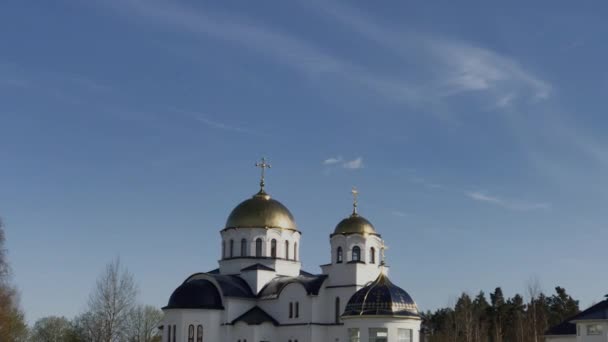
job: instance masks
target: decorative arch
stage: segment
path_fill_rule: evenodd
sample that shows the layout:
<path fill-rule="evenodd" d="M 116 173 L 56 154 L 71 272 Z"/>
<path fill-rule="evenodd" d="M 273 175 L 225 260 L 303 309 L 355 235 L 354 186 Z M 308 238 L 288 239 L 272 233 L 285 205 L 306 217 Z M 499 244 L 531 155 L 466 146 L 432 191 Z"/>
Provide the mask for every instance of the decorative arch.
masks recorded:
<path fill-rule="evenodd" d="M 270 253 L 272 258 L 276 258 L 277 256 L 277 241 L 276 239 L 272 239 L 271 242 L 271 253 Z"/>
<path fill-rule="evenodd" d="M 285 242 L 285 259 L 289 260 L 289 242 L 287 239 Z"/>
<path fill-rule="evenodd" d="M 263 255 L 262 250 L 263 252 L 262 245 L 262 240 L 261 238 L 257 238 L 255 244 L 255 249 L 256 247 L 255 252 L 256 250 L 255 255 L 257 257 L 262 257 Z"/>
<path fill-rule="evenodd" d="M 361 250 L 359 246 L 354 246 L 352 249 L 352 261 L 359 262 L 357 261 L 361 261 Z"/>
<path fill-rule="evenodd" d="M 194 334 L 195 332 L 194 325 L 190 324 L 188 328 L 188 342 L 194 342 Z"/>
<path fill-rule="evenodd" d="M 242 240 L 241 238 L 240 252 L 240 256 L 247 256 L 247 241 L 244 237 Z"/>
<path fill-rule="evenodd" d="M 198 325 L 197 328 L 197 342 L 203 342 L 203 327 L 202 325 Z"/>

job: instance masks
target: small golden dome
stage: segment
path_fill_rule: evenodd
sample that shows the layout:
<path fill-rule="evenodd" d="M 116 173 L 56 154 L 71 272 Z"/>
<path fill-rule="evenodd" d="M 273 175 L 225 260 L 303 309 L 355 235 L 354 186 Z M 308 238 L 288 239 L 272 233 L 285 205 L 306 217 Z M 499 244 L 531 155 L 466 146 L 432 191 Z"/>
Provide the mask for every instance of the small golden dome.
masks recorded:
<path fill-rule="evenodd" d="M 278 201 L 273 199 L 266 193 L 262 190 L 254 196 L 242 202 L 233 209 L 228 218 L 226 224 L 226 229 L 231 228 L 273 228 L 297 230 L 294 218 L 290 212 L 283 204 Z"/>
<path fill-rule="evenodd" d="M 361 216 L 356 213 L 354 213 L 347 218 L 343 219 L 336 227 L 333 234 L 369 234 L 378 235 L 374 227 L 368 220 Z"/>

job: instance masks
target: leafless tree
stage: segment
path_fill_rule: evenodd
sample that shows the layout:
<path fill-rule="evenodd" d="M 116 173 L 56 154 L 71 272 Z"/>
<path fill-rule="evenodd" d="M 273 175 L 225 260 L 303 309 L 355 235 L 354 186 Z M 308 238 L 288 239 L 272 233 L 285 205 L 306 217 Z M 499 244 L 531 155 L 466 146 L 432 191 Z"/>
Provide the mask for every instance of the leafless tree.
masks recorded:
<path fill-rule="evenodd" d="M 153 342 L 158 335 L 158 327 L 163 315 L 161 311 L 153 306 L 140 304 L 134 307 L 129 314 L 128 338 L 129 342 Z"/>
<path fill-rule="evenodd" d="M 530 314 L 530 325 L 531 325 L 530 329 L 532 333 L 532 342 L 538 342 L 538 330 L 537 317 L 536 306 L 538 298 L 542 291 L 539 279 L 536 277 L 531 277 L 526 286 L 527 293 L 529 298 L 529 305 L 528 303 Z"/>
<path fill-rule="evenodd" d="M 89 300 L 89 310 L 90 318 L 101 332 L 101 342 L 115 342 L 124 340 L 128 326 L 127 326 L 129 314 L 134 307 L 136 302 L 137 289 L 132 274 L 126 269 L 121 266 L 120 259 L 116 258 L 115 260 L 109 263 L 104 271 L 98 279 L 94 290 L 91 294 Z"/>

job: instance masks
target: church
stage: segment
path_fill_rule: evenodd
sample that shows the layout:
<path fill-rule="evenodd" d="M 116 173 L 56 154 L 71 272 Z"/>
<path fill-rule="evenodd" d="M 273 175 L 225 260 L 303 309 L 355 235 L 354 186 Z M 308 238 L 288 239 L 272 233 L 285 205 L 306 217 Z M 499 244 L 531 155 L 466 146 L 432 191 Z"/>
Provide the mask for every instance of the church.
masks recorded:
<path fill-rule="evenodd" d="M 390 281 L 384 259 L 385 246 L 380 234 L 372 224 L 357 212 L 357 191 L 353 189 L 354 200 L 351 214 L 340 221 L 329 234 L 330 262 L 320 266 L 321 274 L 310 273 L 302 269 L 299 252 L 301 233 L 294 218 L 287 207 L 266 192 L 264 176 L 269 164 L 263 159 L 255 165 L 261 168 L 260 191 L 236 206 L 229 215 L 224 228 L 220 230 L 221 255 L 218 268 L 207 272 L 194 273 L 185 279 L 173 292 L 163 310 L 164 316 L 160 327 L 164 342 L 405 342 L 419 342 L 421 320 L 417 305 L 407 292 Z"/>

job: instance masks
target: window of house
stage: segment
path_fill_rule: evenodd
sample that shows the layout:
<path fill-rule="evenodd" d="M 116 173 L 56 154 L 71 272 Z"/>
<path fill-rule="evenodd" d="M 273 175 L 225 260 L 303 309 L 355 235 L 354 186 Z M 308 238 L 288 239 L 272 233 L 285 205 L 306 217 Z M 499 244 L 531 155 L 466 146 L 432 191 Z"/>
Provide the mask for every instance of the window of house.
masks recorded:
<path fill-rule="evenodd" d="M 295 317 L 298 318 L 299 316 L 299 302 L 295 302 Z"/>
<path fill-rule="evenodd" d="M 271 244 L 271 256 L 272 258 L 276 258 L 277 254 L 277 243 L 276 239 L 272 239 Z"/>
<path fill-rule="evenodd" d="M 246 239 L 242 239 L 241 242 L 240 251 L 240 255 L 243 256 L 247 256 L 247 241 Z"/>
<path fill-rule="evenodd" d="M 400 342 L 412 342 L 412 330 L 410 329 L 403 329 L 399 328 L 397 332 L 398 332 L 397 337 L 397 341 Z"/>
<path fill-rule="evenodd" d="M 360 247 L 356 246 L 352 248 L 352 261 L 360 261 L 361 259 L 361 254 Z"/>
<path fill-rule="evenodd" d="M 387 342 L 388 340 L 388 329 L 386 328 L 369 328 L 369 342 Z"/>
<path fill-rule="evenodd" d="M 232 258 L 234 255 L 234 240 L 231 239 L 229 243 L 229 256 Z"/>
<path fill-rule="evenodd" d="M 188 342 L 194 342 L 194 325 L 189 325 L 188 330 Z"/>
<path fill-rule="evenodd" d="M 297 242 L 294 242 L 294 246 L 293 257 L 294 260 L 297 260 Z"/>
<path fill-rule="evenodd" d="M 176 325 L 173 325 L 173 329 L 172 342 L 176 342 Z"/>
<path fill-rule="evenodd" d="M 257 238 L 256 241 L 256 257 L 261 257 L 262 255 L 262 240 L 261 238 Z"/>
<path fill-rule="evenodd" d="M 337 252 L 336 259 L 337 263 L 342 263 L 343 259 L 343 256 L 342 247 L 338 247 Z"/>
<path fill-rule="evenodd" d="M 203 342 L 203 327 L 202 325 L 198 325 L 197 328 L 197 342 Z"/>
<path fill-rule="evenodd" d="M 348 342 L 360 342 L 360 330 L 357 328 L 349 328 L 348 331 Z"/>
<path fill-rule="evenodd" d="M 285 259 L 289 260 L 289 241 L 285 241 Z"/>
<path fill-rule="evenodd" d="M 167 336 L 167 342 L 171 342 L 171 325 L 166 326 L 168 327 Z"/>
<path fill-rule="evenodd" d="M 374 264 L 375 262 L 375 258 L 376 252 L 375 254 L 375 249 L 376 248 L 372 247 L 370 249 L 370 263 Z"/>
<path fill-rule="evenodd" d="M 289 313 L 288 317 L 291 318 L 293 318 L 293 302 L 289 302 Z"/>
<path fill-rule="evenodd" d="M 340 321 L 340 298 L 338 297 L 336 297 L 335 302 L 335 323 L 339 323 Z"/>
<path fill-rule="evenodd" d="M 225 241 L 222 241 L 222 258 L 226 258 L 226 245 Z"/>
<path fill-rule="evenodd" d="M 598 324 L 589 324 L 586 326 L 587 330 L 587 335 L 601 335 L 603 332 L 602 325 Z"/>

